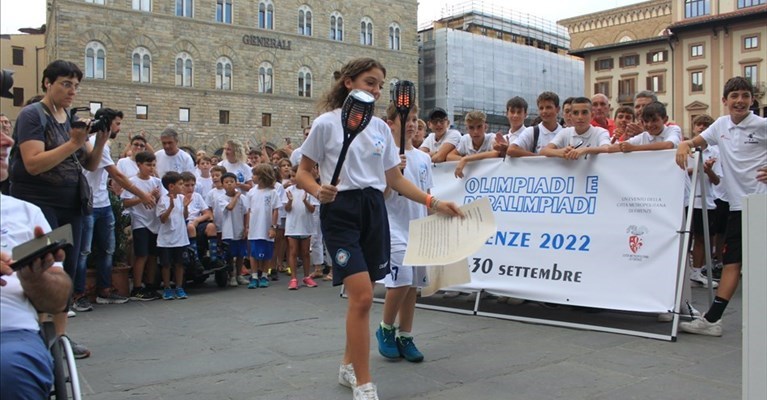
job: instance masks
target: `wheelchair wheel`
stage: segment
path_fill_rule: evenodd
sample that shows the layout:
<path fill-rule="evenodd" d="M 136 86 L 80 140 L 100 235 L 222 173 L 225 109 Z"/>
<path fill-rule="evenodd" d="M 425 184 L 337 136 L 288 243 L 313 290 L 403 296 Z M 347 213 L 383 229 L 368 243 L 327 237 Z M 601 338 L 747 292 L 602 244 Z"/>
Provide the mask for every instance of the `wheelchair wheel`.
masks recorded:
<path fill-rule="evenodd" d="M 54 362 L 54 387 L 52 393 L 52 398 L 59 400 L 69 399 L 76 400 L 81 400 L 79 377 L 77 371 L 76 364 L 70 341 L 66 336 L 61 336 L 55 340 L 51 347 L 51 352 Z"/>

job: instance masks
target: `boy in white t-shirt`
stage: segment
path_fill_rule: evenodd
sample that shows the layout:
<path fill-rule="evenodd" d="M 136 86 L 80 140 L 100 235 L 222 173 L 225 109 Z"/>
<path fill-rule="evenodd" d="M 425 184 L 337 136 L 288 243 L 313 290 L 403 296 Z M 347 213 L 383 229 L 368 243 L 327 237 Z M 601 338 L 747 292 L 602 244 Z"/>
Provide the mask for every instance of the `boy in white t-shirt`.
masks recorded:
<path fill-rule="evenodd" d="M 494 150 L 498 151 L 501 155 L 505 156 L 507 153 L 509 145 L 517 139 L 526 128 L 523 123 L 527 117 L 527 111 L 528 105 L 525 99 L 518 96 L 516 96 L 507 101 L 506 110 L 507 119 L 510 127 L 506 134 L 497 133 L 495 140 Z"/>
<path fill-rule="evenodd" d="M 536 156 L 540 154 L 541 150 L 551 141 L 562 128 L 558 120 L 558 115 L 560 110 L 559 103 L 559 98 L 557 94 L 549 91 L 545 91 L 540 94 L 536 101 L 541 122 L 536 125 L 528 127 L 510 144 L 507 150 L 507 155 L 511 157 Z"/>
<path fill-rule="evenodd" d="M 642 120 L 645 131 L 622 142 L 613 144 L 610 147 L 609 152 L 616 152 L 620 151 L 625 153 L 633 151 L 660 150 L 676 148 L 682 138 L 681 129 L 675 125 L 666 126 L 668 118 L 665 106 L 659 102 L 653 102 L 643 107 L 641 115 L 638 117 Z"/>
<path fill-rule="evenodd" d="M 123 206 L 129 213 L 131 217 L 132 239 L 134 256 L 132 269 L 133 283 L 133 288 L 130 295 L 131 300 L 142 301 L 150 301 L 160 298 L 155 291 L 148 286 L 153 285 L 157 264 L 157 233 L 159 229 L 159 221 L 153 208 L 146 208 L 140 199 L 128 191 L 123 191 L 120 196 L 123 202 Z M 145 151 L 136 154 L 135 159 L 139 170 L 138 174 L 130 179 L 135 186 L 148 193 L 158 200 L 166 194 L 160 179 L 155 176 L 155 167 L 156 159 L 153 153 Z M 145 276 L 148 285 L 144 286 Z"/>
<path fill-rule="evenodd" d="M 227 262 L 231 262 L 233 274 L 230 277 L 230 286 L 238 286 L 238 284 L 247 284 L 247 279 L 237 273 L 243 266 L 247 251 L 245 216 L 247 211 L 245 197 L 243 193 L 237 189 L 239 184 L 237 176 L 228 172 L 223 174 L 221 180 L 224 193 L 215 197 L 215 202 L 214 209 L 220 213 L 222 221 L 220 227 L 221 238 L 228 246 L 226 258 Z"/>
<path fill-rule="evenodd" d="M 312 288 L 317 286 L 310 273 L 311 261 L 310 249 L 311 237 L 316 231 L 313 214 L 320 204 L 318 200 L 293 184 L 286 189 L 287 203 L 283 206 L 286 212 L 285 233 L 289 247 L 288 256 L 288 261 L 291 272 L 291 279 L 288 286 L 289 290 L 298 290 L 297 271 L 297 258 L 301 257 L 304 272 L 303 285 Z M 297 165 L 292 169 L 297 172 Z"/>
<path fill-rule="evenodd" d="M 186 220 L 187 224 L 187 232 L 189 239 L 191 248 L 197 260 L 202 261 L 202 257 L 206 257 L 212 262 L 218 261 L 217 250 L 217 230 L 215 225 L 212 221 L 212 212 L 203 197 L 195 191 L 196 183 L 196 178 L 193 173 L 187 172 L 181 173 L 184 183 L 184 204 L 187 214 Z"/>
<path fill-rule="evenodd" d="M 260 164 L 253 168 L 253 180 L 256 185 L 248 193 L 246 201 L 247 212 L 245 229 L 247 233 L 251 272 L 251 277 L 248 288 L 269 287 L 269 279 L 262 274 L 271 267 L 274 250 L 274 240 L 276 236 L 278 224 L 278 209 L 283 205 L 275 188 L 276 179 L 274 169 L 268 164 Z"/>
<path fill-rule="evenodd" d="M 180 173 L 171 171 L 162 176 L 162 184 L 168 192 L 167 196 L 162 196 L 157 203 L 156 214 L 159 218 L 160 222 L 157 238 L 157 244 L 162 265 L 163 295 L 163 300 L 186 299 L 187 295 L 183 287 L 184 272 L 183 259 L 183 254 L 189 243 L 186 227 L 186 210 L 184 206 L 183 185 L 183 179 Z M 175 292 L 170 286 L 170 276 L 171 268 L 173 268 L 176 285 Z"/>
<path fill-rule="evenodd" d="M 592 118 L 591 111 L 591 100 L 585 97 L 577 97 L 572 101 L 571 112 L 571 120 L 574 126 L 562 129 L 539 153 L 548 157 L 560 157 L 565 159 L 574 160 L 578 159 L 582 155 L 602 153 L 606 151 L 610 143 L 609 132 L 602 128 L 592 126 L 590 122 Z"/>
<path fill-rule="evenodd" d="M 412 333 L 418 287 L 423 287 L 428 283 L 425 267 L 405 265 L 403 261 L 408 239 L 409 224 L 411 220 L 426 217 L 428 212 L 425 206 L 410 200 L 388 187 L 384 193 L 389 225 L 391 249 L 390 254 L 390 273 L 384 278 L 386 293 L 382 320 L 376 332 L 379 353 L 385 358 L 396 359 L 402 357 L 411 362 L 421 362 L 424 357 L 414 344 Z M 400 143 L 401 118 L 392 103 L 387 110 L 387 120 L 396 147 L 405 146 L 403 176 L 427 194 L 433 186 L 430 158 L 413 148 L 411 141 L 415 131 L 418 108 L 412 108 L 406 119 L 406 143 Z M 400 326 L 393 325 L 398 318 Z"/>
<path fill-rule="evenodd" d="M 213 187 L 211 172 L 212 165 L 210 156 L 204 155 L 198 159 L 197 169 L 195 170 L 196 182 L 195 191 L 204 197 Z"/>
<path fill-rule="evenodd" d="M 742 217 L 743 197 L 754 194 L 767 194 L 767 120 L 752 113 L 750 109 L 753 102 L 754 89 L 750 81 L 742 77 L 734 77 L 725 82 L 722 101 L 730 114 L 720 117 L 700 135 L 680 143 L 677 150 L 676 161 L 679 166 L 686 170 L 689 153 L 692 148 L 708 145 L 718 145 L 727 198 L 730 208 L 725 237 L 724 266 L 714 302 L 702 318 L 697 318 L 690 322 L 681 322 L 678 327 L 684 332 L 714 336 L 722 336 L 721 316 L 739 284 L 742 265 Z"/>
<path fill-rule="evenodd" d="M 458 161 L 455 170 L 455 176 L 459 178 L 463 177 L 463 170 L 467 162 L 490 158 L 501 157 L 503 154 L 494 149 L 495 139 L 495 135 L 491 133 L 486 133 L 487 126 L 485 113 L 475 110 L 466 114 L 465 121 L 468 130 L 468 134 L 461 137 L 458 145 L 447 157 L 447 161 Z"/>
<path fill-rule="evenodd" d="M 450 121 L 445 110 L 439 107 L 430 112 L 428 124 L 432 132 L 426 137 L 421 145 L 420 149 L 431 156 L 432 162 L 437 163 L 446 161 L 448 155 L 458 144 L 462 135 L 457 130 L 449 129 L 450 125 Z"/>

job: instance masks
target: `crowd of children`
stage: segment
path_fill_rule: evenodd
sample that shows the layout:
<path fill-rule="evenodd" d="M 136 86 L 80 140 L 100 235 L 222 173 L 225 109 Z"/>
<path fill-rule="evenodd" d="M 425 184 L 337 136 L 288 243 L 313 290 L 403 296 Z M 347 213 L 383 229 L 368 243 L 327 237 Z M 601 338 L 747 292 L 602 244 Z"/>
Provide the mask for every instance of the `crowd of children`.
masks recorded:
<path fill-rule="evenodd" d="M 317 286 L 315 278 L 331 279 L 335 285 L 344 284 L 349 300 L 346 328 L 346 350 L 339 371 L 339 383 L 353 388 L 354 398 L 377 399 L 369 368 L 369 315 L 373 282 L 383 279 L 387 290 L 382 319 L 375 334 L 381 356 L 419 362 L 425 358 L 415 345 L 412 336 L 417 288 L 428 283 L 425 269 L 402 264 L 409 221 L 436 211 L 453 216 L 461 214 L 453 203 L 439 201 L 430 195 L 432 162 L 456 161 L 455 177 L 461 178 L 468 162 L 493 157 L 547 156 L 575 160 L 591 154 L 657 150 L 678 148 L 680 166 L 689 146 L 706 143 L 704 171 L 711 202 L 707 204 L 718 251 L 735 235 L 727 225 L 727 186 L 747 194 L 766 191 L 767 169 L 761 166 L 759 184 L 721 184 L 729 180 L 742 181 L 740 161 L 726 161 L 733 155 L 720 153 L 711 125 L 723 130 L 746 119 L 756 129 L 757 140 L 765 140 L 764 120 L 753 121 L 745 117 L 727 123 L 705 116 L 694 120 L 696 139 L 686 142 L 679 126 L 669 122 L 665 106 L 644 91 L 637 107 L 618 107 L 614 120 L 594 117 L 595 102 L 604 102 L 604 96 L 567 98 L 562 104 L 554 92 L 541 92 L 536 104 L 540 120 L 525 128 L 529 104 L 519 96 L 507 102 L 508 132 L 488 133 L 485 113 L 473 110 L 465 115 L 468 135 L 451 129 L 447 113 L 440 107 L 431 111 L 426 122 L 417 119 L 417 106 L 405 118 L 406 142 L 400 143 L 401 117 L 391 104 L 384 118 L 374 118 L 364 135 L 354 141 L 337 186 L 327 184 L 336 163 L 343 135 L 339 107 L 349 90 L 366 89 L 378 99 L 386 71 L 376 60 L 360 59 L 346 64 L 330 93 L 322 100 L 326 110 L 304 134 L 306 142 L 292 155 L 282 149 L 268 156 L 264 150 L 248 150 L 235 140 L 227 141 L 220 162 L 200 153 L 195 171 L 168 172 L 156 177 L 156 155 L 142 150 L 129 157 L 136 164 L 121 160 L 117 167 L 136 173 L 131 182 L 157 199 L 157 207 L 152 211 L 130 193 L 122 193 L 123 204 L 132 217 L 134 283 L 131 298 L 137 300 L 188 298 L 183 285 L 185 251 L 190 248 L 193 259 L 229 265 L 229 285 L 265 289 L 281 270 L 289 274 L 288 290 Z M 718 320 L 737 280 L 736 272 L 727 272 L 727 287 L 703 322 L 697 320 L 681 328 L 694 333 L 721 334 Z M 697 201 L 693 224 L 694 243 L 692 281 L 707 284 L 701 268 L 703 263 L 701 203 Z M 732 91 L 744 96 L 750 89 L 740 77 L 725 85 L 725 100 Z M 162 287 L 153 286 L 157 256 L 162 262 Z M 723 262 L 740 265 L 740 259 L 729 250 Z M 325 269 L 326 250 L 333 265 L 333 273 Z M 740 101 L 727 102 L 731 115 Z M 754 156 L 757 162 L 765 162 L 763 153 Z M 758 173 L 752 161 L 747 173 Z M 376 163 L 365 159 L 372 150 Z M 171 267 L 174 273 L 175 288 L 171 287 Z M 405 152 L 397 158 L 396 151 L 404 146 Z M 433 133 L 425 135 L 426 125 Z"/>

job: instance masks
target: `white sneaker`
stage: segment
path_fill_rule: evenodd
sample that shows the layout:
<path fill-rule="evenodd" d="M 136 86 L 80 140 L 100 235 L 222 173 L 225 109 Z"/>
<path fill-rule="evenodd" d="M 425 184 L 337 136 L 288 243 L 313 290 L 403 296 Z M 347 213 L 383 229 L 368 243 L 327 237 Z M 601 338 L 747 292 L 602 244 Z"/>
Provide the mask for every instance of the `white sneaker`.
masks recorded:
<path fill-rule="evenodd" d="M 690 274 L 690 278 L 691 282 L 697 286 L 701 286 L 708 289 L 708 278 L 702 274 L 701 269 L 693 269 Z M 712 281 L 712 286 L 715 290 L 719 285 L 716 281 Z"/>
<path fill-rule="evenodd" d="M 340 385 L 350 388 L 355 388 L 357 380 L 354 371 L 352 364 L 341 364 L 339 370 L 338 380 Z"/>
<path fill-rule="evenodd" d="M 75 317 L 77 315 L 76 312 L 70 309 L 67 312 L 67 317 L 70 318 Z"/>
<path fill-rule="evenodd" d="M 696 309 L 690 305 L 688 310 L 686 305 L 682 305 L 682 311 L 680 312 L 680 316 L 692 317 L 692 319 L 701 318 L 701 313 Z M 673 313 L 661 313 L 663 314 L 658 314 L 657 319 L 658 322 L 669 322 L 673 321 Z M 689 314 L 691 308 L 692 315 Z"/>
<path fill-rule="evenodd" d="M 240 275 L 239 274 L 236 278 L 236 282 L 240 285 L 248 285 L 250 281 L 249 280 L 247 277 Z"/>
<path fill-rule="evenodd" d="M 235 276 L 231 276 L 229 280 L 229 286 L 232 287 L 236 287 L 239 285 L 237 280 Z"/>
<path fill-rule="evenodd" d="M 353 400 L 378 400 L 377 387 L 371 382 L 362 385 L 354 387 L 353 392 Z"/>
<path fill-rule="evenodd" d="M 712 323 L 704 318 L 696 318 L 689 322 L 681 322 L 679 325 L 679 330 L 689 333 L 720 337 L 722 334 L 721 318 L 717 321 Z"/>

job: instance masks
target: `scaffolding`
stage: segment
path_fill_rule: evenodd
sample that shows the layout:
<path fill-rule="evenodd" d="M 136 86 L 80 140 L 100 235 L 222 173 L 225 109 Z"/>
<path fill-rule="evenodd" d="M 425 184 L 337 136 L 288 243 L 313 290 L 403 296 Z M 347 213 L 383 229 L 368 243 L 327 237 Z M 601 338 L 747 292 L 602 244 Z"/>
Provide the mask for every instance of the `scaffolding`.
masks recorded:
<path fill-rule="evenodd" d="M 456 128 L 464 132 L 463 115 L 472 110 L 481 110 L 487 114 L 491 132 L 508 128 L 505 105 L 508 99 L 515 96 L 523 97 L 528 103 L 528 122 L 537 115 L 536 98 L 542 91 L 552 91 L 560 96 L 560 104 L 566 97 L 584 95 L 584 67 L 582 59 L 565 54 L 570 40 L 566 29 L 544 19 L 510 10 L 480 1 L 469 1 L 442 8 L 448 16 L 434 22 L 426 29 L 420 32 L 420 106 L 424 116 L 436 107 L 444 108 Z"/>

